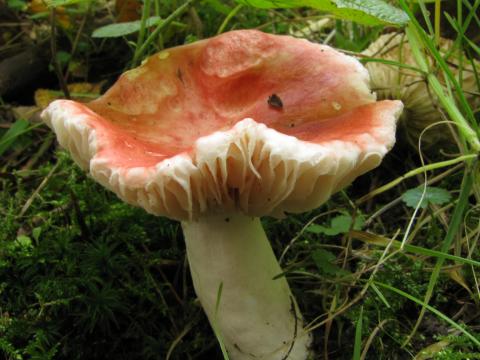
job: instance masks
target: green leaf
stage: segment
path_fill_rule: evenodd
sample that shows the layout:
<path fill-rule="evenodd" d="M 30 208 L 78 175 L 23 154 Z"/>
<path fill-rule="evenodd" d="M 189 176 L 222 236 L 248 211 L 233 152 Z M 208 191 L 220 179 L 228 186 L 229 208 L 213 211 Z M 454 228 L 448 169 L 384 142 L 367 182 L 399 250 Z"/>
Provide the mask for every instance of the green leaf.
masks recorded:
<path fill-rule="evenodd" d="M 326 227 L 318 224 L 313 224 L 307 227 L 306 231 L 317 234 L 324 234 L 328 236 L 335 236 L 342 233 L 346 233 L 350 230 L 352 223 L 352 217 L 347 214 L 337 216 L 331 220 L 330 227 Z M 355 221 L 353 228 L 355 230 L 360 230 L 365 220 L 364 220 L 363 216 L 358 216 Z"/>
<path fill-rule="evenodd" d="M 141 26 L 141 20 L 135 20 L 137 21 L 126 22 L 114 24 L 110 24 L 97 29 L 92 33 L 92 37 L 97 38 L 106 38 L 119 37 L 131 34 L 139 31 Z M 146 28 L 160 24 L 163 20 L 157 16 L 152 16 L 146 20 Z"/>
<path fill-rule="evenodd" d="M 332 275 L 347 275 L 351 273 L 337 266 L 334 262 L 336 260 L 336 256 L 332 253 L 326 250 L 320 249 L 316 249 L 311 255 L 314 262 L 320 272 L 325 274 Z"/>
<path fill-rule="evenodd" d="M 29 248 L 33 245 L 32 244 L 31 238 L 25 235 L 20 235 L 16 237 L 16 242 L 18 245 L 19 246 L 23 248 Z"/>
<path fill-rule="evenodd" d="M 35 227 L 32 231 L 32 236 L 37 243 L 38 243 L 38 241 L 42 232 L 42 228 L 40 227 Z"/>
<path fill-rule="evenodd" d="M 224 4 L 219 0 L 206 0 L 205 3 L 209 5 L 211 7 L 216 11 L 225 15 L 228 15 L 232 10 L 233 9 Z"/>
<path fill-rule="evenodd" d="M 64 65 L 68 63 L 70 61 L 71 55 L 70 53 L 63 51 L 58 51 L 56 54 L 56 58 L 60 65 Z"/>
<path fill-rule="evenodd" d="M 3 135 L 0 139 L 0 156 L 12 145 L 17 137 L 23 134 L 28 127 L 29 123 L 27 120 L 21 119 L 15 122 Z"/>
<path fill-rule="evenodd" d="M 402 195 L 402 199 L 406 205 L 413 208 L 417 207 L 420 201 L 422 201 L 420 205 L 422 209 L 427 207 L 428 204 L 432 204 L 441 205 L 447 203 L 451 200 L 451 196 L 449 192 L 443 188 L 433 187 L 427 187 L 424 195 L 422 200 L 422 196 L 425 188 L 421 186 L 416 188 L 408 190 Z"/>
<path fill-rule="evenodd" d="M 341 19 L 354 21 L 362 24 L 371 26 L 384 24 L 401 26 L 406 24 L 409 20 L 408 15 L 403 11 L 389 4 L 382 0 L 237 0 L 237 2 L 255 7 L 268 9 L 273 8 L 283 8 L 306 7 L 310 7 L 331 13 Z"/>
<path fill-rule="evenodd" d="M 27 5 L 26 1 L 22 0 L 7 0 L 7 6 L 11 9 L 19 11 L 24 11 L 27 9 L 28 5 Z"/>

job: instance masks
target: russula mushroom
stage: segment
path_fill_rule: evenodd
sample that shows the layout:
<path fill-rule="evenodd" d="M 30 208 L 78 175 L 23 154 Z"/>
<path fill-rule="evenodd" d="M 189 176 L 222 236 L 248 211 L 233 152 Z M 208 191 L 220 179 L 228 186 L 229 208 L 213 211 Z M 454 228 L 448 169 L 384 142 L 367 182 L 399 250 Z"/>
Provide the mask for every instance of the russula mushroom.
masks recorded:
<path fill-rule="evenodd" d="M 328 47 L 289 37 L 272 35 L 252 30 L 241 30 L 223 34 L 213 38 L 163 51 L 146 59 L 141 66 L 125 73 L 102 97 L 87 104 L 64 100 L 55 101 L 43 113 L 43 119 L 55 132 L 60 143 L 93 178 L 130 204 L 142 207 L 150 213 L 181 221 L 195 291 L 212 325 L 220 335 L 232 359 L 307 359 L 311 335 L 304 329 L 303 320 L 285 277 L 278 276 L 282 272 L 258 218 L 265 215 L 281 217 L 288 213 L 300 213 L 317 207 L 359 175 L 377 166 L 387 151 L 393 146 L 396 121 L 402 109 L 401 101 L 378 101 L 368 87 L 368 73 L 359 62 Z"/>
<path fill-rule="evenodd" d="M 367 62 L 366 67 L 370 74 L 372 89 L 376 92 L 379 99 L 399 99 L 406 105 L 400 123 L 405 130 L 409 140 L 416 148 L 418 145 L 418 139 L 422 131 L 430 125 L 444 120 L 441 115 L 439 103 L 434 93 L 428 89 L 427 83 L 421 73 L 405 68 L 379 62 Z M 404 33 L 388 33 L 381 36 L 362 52 L 364 56 L 399 62 L 413 67 L 417 67 L 409 41 Z M 457 79 L 461 78 L 461 83 L 468 101 L 475 107 L 480 105 L 480 99 L 474 70 L 470 64 L 468 59 L 464 58 L 462 73 L 460 71 L 458 51 L 454 51 L 448 58 L 450 69 Z M 444 126 L 438 126 L 427 132 L 422 137 L 422 145 L 430 146 L 447 139 L 452 134 Z M 453 49 L 454 42 L 440 37 L 439 49 L 443 56 Z M 480 62 L 475 66 L 480 69 Z"/>

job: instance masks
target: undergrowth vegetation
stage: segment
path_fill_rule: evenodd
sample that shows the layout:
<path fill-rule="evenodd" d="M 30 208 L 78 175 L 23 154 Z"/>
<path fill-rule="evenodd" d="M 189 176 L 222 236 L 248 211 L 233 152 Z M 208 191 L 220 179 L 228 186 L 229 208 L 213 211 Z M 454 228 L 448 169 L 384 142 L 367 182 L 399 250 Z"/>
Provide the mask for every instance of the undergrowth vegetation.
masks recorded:
<path fill-rule="evenodd" d="M 127 205 L 92 180 L 74 164 L 68 153 L 58 147 L 49 129 L 38 121 L 38 111 L 56 97 L 92 99 L 109 87 L 122 71 L 139 64 L 143 58 L 161 49 L 190 42 L 233 29 L 256 28 L 268 32 L 293 35 L 333 46 L 366 62 L 377 61 L 404 72 L 414 71 L 427 86 L 440 122 L 447 123 L 446 127 L 430 126 L 412 144 L 407 116 L 414 106 L 406 102 L 406 114 L 399 125 L 396 146 L 377 169 L 365 175 L 317 210 L 283 219 L 263 218 L 265 229 L 314 338 L 315 359 L 480 359 L 480 205 L 480 181 L 478 169 L 480 102 L 480 37 L 479 0 L 451 1 L 393 1 L 403 16 L 398 22 L 373 14 L 361 23 L 350 22 L 349 16 L 308 7 L 273 9 L 270 1 L 169 1 L 7 0 L 5 10 L 0 11 L 0 60 L 8 59 L 34 45 L 46 59 L 45 73 L 33 76 L 26 67 L 27 85 L 0 90 L 0 355 L 4 359 L 220 359 L 224 357 L 193 290 L 180 225 Z M 413 62 L 387 60 L 359 54 L 382 33 L 403 32 L 411 45 Z M 448 54 L 437 51 L 440 35 L 455 40 Z M 424 149 L 422 140 L 446 130 L 439 141 Z M 471 72 L 474 84 L 466 90 L 461 72 Z M 299 5 L 311 6 L 316 2 L 306 1 Z"/>

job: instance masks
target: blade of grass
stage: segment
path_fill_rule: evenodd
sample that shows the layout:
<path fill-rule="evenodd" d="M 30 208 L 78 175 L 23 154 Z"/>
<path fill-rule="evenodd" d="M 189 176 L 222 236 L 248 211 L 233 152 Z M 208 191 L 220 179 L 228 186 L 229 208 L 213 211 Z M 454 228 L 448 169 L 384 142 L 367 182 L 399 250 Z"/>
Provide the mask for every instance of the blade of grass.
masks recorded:
<path fill-rule="evenodd" d="M 477 10 L 480 6 L 480 0 L 475 0 L 474 5 L 470 4 L 468 0 L 463 0 L 463 4 L 467 7 L 468 11 L 464 21 L 462 23 L 461 11 L 462 13 L 462 6 L 460 6 L 462 2 L 461 0 L 458 0 L 459 4 L 460 5 L 457 5 L 459 13 L 458 17 L 459 19 L 459 23 L 461 23 L 462 33 L 465 33 L 468 27 L 469 27 L 472 20 L 476 20 L 475 21 L 479 27 L 480 25 L 480 20 L 478 16 L 477 15 Z"/>
<path fill-rule="evenodd" d="M 360 314 L 358 319 L 356 323 L 355 332 L 355 340 L 354 345 L 353 360 L 360 360 L 361 353 L 362 337 L 362 332 L 363 312 L 363 305 L 360 309 Z"/>
<path fill-rule="evenodd" d="M 223 281 L 219 286 L 217 293 L 217 297 L 215 307 L 215 317 L 213 322 L 212 323 L 212 327 L 215 335 L 219 344 L 224 360 L 229 360 L 229 357 L 224 343 L 223 340 L 222 334 L 218 331 L 217 324 L 217 316 L 220 305 L 221 297 L 223 289 Z"/>
<path fill-rule="evenodd" d="M 13 143 L 16 138 L 26 133 L 27 133 L 36 128 L 43 125 L 43 123 L 39 123 L 28 127 L 24 127 L 23 122 L 26 122 L 28 126 L 28 121 L 21 119 L 14 123 L 10 128 L 0 139 L 0 155 L 8 149 Z M 21 125 L 15 125 L 19 122 L 21 122 Z M 14 125 L 15 127 L 14 131 L 12 128 Z"/>
<path fill-rule="evenodd" d="M 149 35 L 145 41 L 135 53 L 131 64 L 138 64 L 140 59 L 147 50 L 149 45 L 151 44 L 164 28 L 166 28 L 172 21 L 183 13 L 191 3 L 192 3 L 196 0 L 187 0 L 184 4 L 179 7 L 160 23 L 153 32 Z"/>
<path fill-rule="evenodd" d="M 217 34 L 222 34 L 225 29 L 228 23 L 238 12 L 243 6 L 242 4 L 238 4 L 235 8 L 230 11 L 230 12 L 226 17 L 217 31 Z"/>
<path fill-rule="evenodd" d="M 421 13 L 423 17 L 423 19 L 426 25 L 429 34 L 434 34 L 434 28 L 432 25 L 430 18 L 430 13 L 427 9 L 425 5 L 424 1 L 418 1 L 417 3 Z"/>
<path fill-rule="evenodd" d="M 373 281 L 372 283 L 371 281 L 370 286 L 374 291 L 380 299 L 385 305 L 387 308 L 391 308 L 391 307 L 387 300 L 377 287 Z"/>
<path fill-rule="evenodd" d="M 476 15 L 477 8 L 480 8 L 480 0 L 476 0 L 473 6 L 464 0 L 464 5 L 469 9 L 467 16 L 463 22 L 462 5 L 461 7 L 462 2 L 461 0 L 457 0 L 457 7 L 458 11 L 457 16 L 458 21 L 454 21 L 457 25 L 458 23 L 458 27 L 454 26 L 451 20 L 453 20 L 449 14 L 445 12 L 444 15 L 454 28 L 457 33 L 457 38 L 453 46 L 447 52 L 444 57 L 446 61 L 454 51 L 459 47 L 461 47 L 461 42 L 465 39 L 465 33 L 469 26 L 472 20 L 476 21 L 478 25 L 480 25 L 480 21 Z"/>
<path fill-rule="evenodd" d="M 440 34 L 441 14 L 441 0 L 435 0 L 435 15 L 434 19 L 435 35 L 435 43 L 438 45 L 440 42 Z"/>
<path fill-rule="evenodd" d="M 375 284 L 398 294 L 422 306 L 422 308 L 427 309 L 438 317 L 446 322 L 456 329 L 463 333 L 467 337 L 478 347 L 480 347 L 480 341 L 463 327 L 447 316 L 433 307 L 429 305 L 421 300 L 403 291 L 390 285 L 375 281 Z"/>
<path fill-rule="evenodd" d="M 136 47 L 133 60 L 132 63 L 132 67 L 134 67 L 138 65 L 138 61 L 139 57 L 138 53 L 140 50 L 145 38 L 146 22 L 150 15 L 151 4 L 151 0 L 145 0 L 144 3 L 143 7 L 141 20 L 139 33 L 138 35 Z"/>
<path fill-rule="evenodd" d="M 462 136 L 470 145 L 475 152 L 480 152 L 480 142 L 477 135 L 456 105 L 452 97 L 448 96 L 445 92 L 444 88 L 436 76 L 432 73 L 428 73 L 426 79 L 430 87 L 450 117 L 457 125 Z M 418 34 L 423 32 L 423 29 L 416 29 L 413 25 L 409 25 L 406 31 L 415 61 L 423 71 L 430 72 L 425 58 L 422 53 L 423 39 Z M 435 58 L 445 74 L 449 74 L 448 78 L 454 86 L 459 97 L 465 99 L 464 109 L 470 117 L 470 119 L 474 119 L 473 113 L 469 105 L 464 96 L 463 91 L 448 66 L 439 54 L 439 59 Z M 475 123 L 473 126 L 477 127 Z M 435 49 L 437 53 L 439 52 Z"/>
<path fill-rule="evenodd" d="M 462 224 L 463 215 L 468 204 L 468 198 L 473 185 L 474 175 L 472 169 L 466 168 L 462 182 L 459 198 L 454 210 L 446 235 L 442 243 L 441 252 L 446 253 L 449 249 Z M 415 333 L 422 320 L 426 310 L 428 304 L 431 298 L 445 258 L 438 258 L 431 275 L 425 296 L 423 302 L 422 308 L 416 323 L 411 332 L 403 344 L 404 347 L 410 340 Z M 478 170 L 475 166 L 473 170 Z"/>
<path fill-rule="evenodd" d="M 476 53 L 480 55 L 480 47 L 478 46 L 467 37 L 465 35 L 461 30 L 459 25 L 452 17 L 447 14 L 446 13 L 446 18 L 449 22 L 452 27 L 462 36 L 463 40 L 465 40 Z"/>
<path fill-rule="evenodd" d="M 13 144 L 15 139 L 19 136 L 24 133 L 24 131 L 28 128 L 29 122 L 23 119 L 20 119 L 13 123 L 10 127 L 3 135 L 0 139 L 0 156 Z"/>
<path fill-rule="evenodd" d="M 421 74 L 426 75 L 427 73 L 420 69 L 416 67 L 410 65 L 395 61 L 378 58 L 363 58 L 359 60 L 364 64 L 371 62 L 382 63 L 386 65 L 395 66 L 399 68 L 402 68 L 421 73 Z"/>
<path fill-rule="evenodd" d="M 415 254 L 438 258 L 438 259 L 451 260 L 458 263 L 468 264 L 473 266 L 480 267 L 480 262 L 475 260 L 458 256 L 453 255 L 440 251 L 425 248 L 418 246 L 413 245 L 405 244 L 403 250 Z M 390 239 L 382 236 L 372 234 L 365 232 L 352 230 L 349 234 L 354 238 L 363 241 L 369 244 L 385 247 L 392 241 L 392 247 L 396 249 L 401 249 L 401 242 L 397 240 Z"/>

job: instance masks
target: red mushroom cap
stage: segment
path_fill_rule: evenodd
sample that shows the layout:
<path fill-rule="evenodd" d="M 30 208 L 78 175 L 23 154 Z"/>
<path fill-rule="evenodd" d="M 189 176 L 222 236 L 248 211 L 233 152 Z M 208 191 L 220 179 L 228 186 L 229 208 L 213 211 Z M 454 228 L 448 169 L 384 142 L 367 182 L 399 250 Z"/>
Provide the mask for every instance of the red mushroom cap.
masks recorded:
<path fill-rule="evenodd" d="M 55 131 L 61 145 L 68 149 L 77 163 L 89 170 L 94 179 L 113 191 L 126 202 L 143 207 L 149 212 L 181 220 L 195 218 L 207 212 L 236 211 L 255 216 L 268 215 L 281 216 L 286 212 L 302 212 L 317 207 L 359 175 L 377 166 L 395 141 L 395 125 L 403 106 L 400 101 L 377 101 L 368 86 L 368 73 L 358 61 L 329 47 L 286 36 L 272 35 L 253 30 L 241 30 L 227 33 L 192 44 L 166 50 L 150 57 L 139 67 L 123 74 L 111 89 L 100 98 L 88 104 L 64 100 L 54 101 L 41 116 Z"/>

